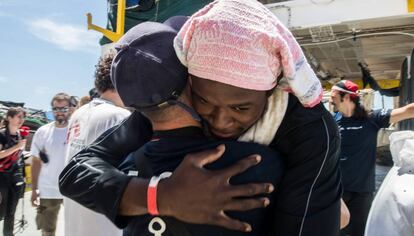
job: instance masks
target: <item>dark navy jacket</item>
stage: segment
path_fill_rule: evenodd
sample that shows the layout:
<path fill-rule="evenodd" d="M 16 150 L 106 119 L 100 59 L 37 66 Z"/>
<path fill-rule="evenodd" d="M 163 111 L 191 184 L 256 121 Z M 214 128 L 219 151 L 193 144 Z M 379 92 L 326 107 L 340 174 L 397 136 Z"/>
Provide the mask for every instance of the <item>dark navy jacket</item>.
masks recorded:
<path fill-rule="evenodd" d="M 230 180 L 230 184 L 240 184 L 266 182 L 277 186 L 282 177 L 283 171 L 282 159 L 277 152 L 265 146 L 252 143 L 246 143 L 234 141 L 216 141 L 209 139 L 204 136 L 201 128 L 193 127 L 187 127 L 179 129 L 154 133 L 153 140 L 143 146 L 143 147 L 129 155 L 125 162 L 118 168 L 126 173 L 134 173 L 132 171 L 137 171 L 139 177 L 146 178 L 150 178 L 155 175 L 157 176 L 166 171 L 173 172 L 185 156 L 187 154 L 197 152 L 214 148 L 221 144 L 225 144 L 226 150 L 222 157 L 215 162 L 207 166 L 208 169 L 221 169 L 235 163 L 244 157 L 254 154 L 258 154 L 262 156 L 262 162 Z M 238 231 L 233 231 L 223 228 L 214 226 L 190 224 L 184 223 L 173 218 L 165 217 L 159 217 L 166 222 L 166 230 L 162 235 L 167 236 L 171 235 L 217 236 L 224 235 L 228 236 L 237 235 L 264 235 L 271 230 L 268 222 L 271 222 L 273 215 L 269 214 L 271 207 L 252 210 L 245 212 L 229 212 L 230 215 L 240 220 L 248 222 L 252 225 L 253 231 L 248 234 Z M 124 236 L 148 236 L 153 234 L 148 231 L 149 223 L 154 217 L 148 215 L 127 219 L 128 225 L 124 232 Z M 273 200 L 272 195 L 270 197 L 271 203 Z"/>

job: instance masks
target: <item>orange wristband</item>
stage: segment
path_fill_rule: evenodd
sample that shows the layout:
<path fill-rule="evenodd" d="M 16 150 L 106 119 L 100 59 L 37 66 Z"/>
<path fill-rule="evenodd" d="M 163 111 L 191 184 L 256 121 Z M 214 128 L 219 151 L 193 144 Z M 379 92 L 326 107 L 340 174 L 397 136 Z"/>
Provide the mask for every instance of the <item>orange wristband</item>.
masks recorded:
<path fill-rule="evenodd" d="M 148 213 L 151 215 L 159 215 L 159 213 L 157 205 L 157 187 L 160 180 L 166 178 L 170 177 L 172 173 L 170 172 L 165 172 L 158 176 L 153 176 L 150 181 L 149 184 L 147 191 L 147 205 Z"/>

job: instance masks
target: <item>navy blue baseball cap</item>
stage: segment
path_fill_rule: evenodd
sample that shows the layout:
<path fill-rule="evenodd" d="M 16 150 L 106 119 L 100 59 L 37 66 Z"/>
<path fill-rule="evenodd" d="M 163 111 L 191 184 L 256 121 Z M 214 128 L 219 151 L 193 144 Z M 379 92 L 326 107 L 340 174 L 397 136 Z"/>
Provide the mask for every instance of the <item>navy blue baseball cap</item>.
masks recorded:
<path fill-rule="evenodd" d="M 112 62 L 111 71 L 111 79 L 125 106 L 134 108 L 141 111 L 156 109 L 166 104 L 174 105 L 178 105 L 191 113 L 193 117 L 199 119 L 193 109 L 182 103 L 177 100 L 186 86 L 188 78 L 187 68 L 180 62 L 176 55 L 173 45 L 173 41 L 179 30 L 188 18 L 184 16 L 175 16 L 163 23 L 153 22 L 144 22 L 130 29 L 116 44 L 117 54 Z"/>

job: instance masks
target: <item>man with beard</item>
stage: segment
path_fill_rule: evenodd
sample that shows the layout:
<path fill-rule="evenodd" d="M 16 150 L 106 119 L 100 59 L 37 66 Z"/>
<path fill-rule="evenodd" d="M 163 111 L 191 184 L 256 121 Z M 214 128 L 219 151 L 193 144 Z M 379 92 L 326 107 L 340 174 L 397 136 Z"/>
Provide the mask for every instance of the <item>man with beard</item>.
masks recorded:
<path fill-rule="evenodd" d="M 70 115 L 69 109 L 70 103 L 70 96 L 65 93 L 58 93 L 53 98 L 51 103 L 52 109 L 54 115 L 55 121 L 41 127 L 37 130 L 33 138 L 31 147 L 32 161 L 32 194 L 31 201 L 33 206 L 37 208 L 37 213 L 36 220 L 37 226 L 42 232 L 42 236 L 55 236 L 57 217 L 63 197 L 60 193 L 58 187 L 58 176 L 64 167 L 67 143 L 66 140 L 68 128 L 68 122 Z"/>

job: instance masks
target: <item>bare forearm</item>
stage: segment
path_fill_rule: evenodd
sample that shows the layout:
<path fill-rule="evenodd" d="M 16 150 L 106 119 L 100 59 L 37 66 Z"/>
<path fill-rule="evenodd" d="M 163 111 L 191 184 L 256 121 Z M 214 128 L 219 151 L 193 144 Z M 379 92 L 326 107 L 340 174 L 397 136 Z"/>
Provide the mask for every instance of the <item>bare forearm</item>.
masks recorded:
<path fill-rule="evenodd" d="M 38 189 L 38 178 L 40 173 L 41 167 L 42 164 L 40 159 L 37 157 L 33 157 L 32 160 L 31 170 L 32 184 L 32 189 L 34 190 Z"/>
<path fill-rule="evenodd" d="M 2 159 L 10 155 L 18 150 L 20 148 L 16 145 L 14 146 L 4 150 L 0 151 L 0 159 Z"/>
<path fill-rule="evenodd" d="M 411 119 L 414 118 L 414 102 L 403 107 L 392 110 L 390 119 L 390 123 L 396 123 L 407 119 Z"/>
<path fill-rule="evenodd" d="M 126 216 L 131 216 L 147 214 L 147 191 L 149 180 L 145 179 L 133 178 L 128 184 L 122 197 L 119 207 L 118 214 Z"/>

